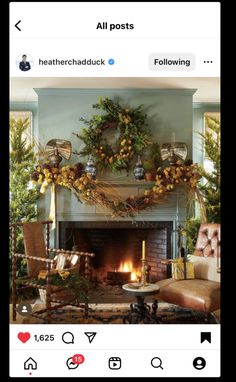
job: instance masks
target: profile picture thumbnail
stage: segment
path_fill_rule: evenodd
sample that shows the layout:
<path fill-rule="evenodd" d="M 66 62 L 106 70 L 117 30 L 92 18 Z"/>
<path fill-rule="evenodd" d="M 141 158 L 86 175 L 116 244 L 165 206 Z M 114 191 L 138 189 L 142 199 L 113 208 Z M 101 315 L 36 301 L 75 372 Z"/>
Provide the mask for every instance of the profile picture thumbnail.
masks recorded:
<path fill-rule="evenodd" d="M 19 69 L 24 72 L 29 71 L 33 66 L 33 60 L 31 56 L 27 54 L 23 54 L 19 56 L 18 56 L 16 64 L 17 64 L 18 69 Z"/>

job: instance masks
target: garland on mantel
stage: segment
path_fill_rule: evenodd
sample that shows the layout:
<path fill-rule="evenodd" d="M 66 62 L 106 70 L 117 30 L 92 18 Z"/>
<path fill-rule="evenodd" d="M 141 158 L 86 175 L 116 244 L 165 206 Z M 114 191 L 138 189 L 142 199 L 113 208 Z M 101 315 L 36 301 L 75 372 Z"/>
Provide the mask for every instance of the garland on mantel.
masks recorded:
<path fill-rule="evenodd" d="M 197 196 L 202 206 L 202 202 L 197 186 L 201 176 L 198 169 L 198 165 L 188 161 L 182 164 L 179 160 L 175 165 L 157 169 L 156 181 L 153 186 L 145 190 L 141 196 L 130 196 L 124 200 L 119 195 L 109 182 L 101 182 L 98 180 L 93 180 L 91 176 L 83 171 L 81 164 L 72 166 L 54 167 L 47 163 L 37 165 L 35 170 L 32 175 L 32 181 L 42 186 L 40 190 L 43 194 L 50 184 L 61 186 L 70 190 L 77 198 L 81 202 L 102 207 L 103 210 L 108 209 L 113 217 L 133 217 L 142 211 L 163 203 L 167 195 L 175 190 L 176 186 L 183 184 L 188 186 L 189 190 L 195 191 Z"/>

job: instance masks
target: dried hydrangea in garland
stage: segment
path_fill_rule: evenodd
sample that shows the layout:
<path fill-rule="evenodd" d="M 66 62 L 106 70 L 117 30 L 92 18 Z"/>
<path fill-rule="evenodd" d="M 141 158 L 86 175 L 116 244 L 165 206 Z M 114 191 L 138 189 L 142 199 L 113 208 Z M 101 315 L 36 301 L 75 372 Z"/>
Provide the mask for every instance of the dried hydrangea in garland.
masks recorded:
<path fill-rule="evenodd" d="M 81 134 L 74 134 L 85 143 L 83 150 L 80 153 L 83 157 L 91 154 L 96 158 L 97 164 L 104 168 L 109 168 L 113 171 L 125 169 L 128 170 L 131 161 L 133 157 L 142 152 L 145 147 L 150 143 L 149 139 L 150 135 L 146 127 L 146 122 L 147 116 L 142 110 L 142 105 L 135 108 L 124 108 L 119 103 L 108 98 L 103 99 L 101 96 L 96 104 L 92 106 L 104 113 L 94 115 L 89 119 L 81 118 L 80 120 L 88 126 L 83 129 Z M 117 141 L 113 148 L 104 137 L 104 132 L 108 129 L 115 129 L 120 133 Z"/>
<path fill-rule="evenodd" d="M 84 172 L 83 164 L 79 163 L 73 166 L 54 167 L 48 163 L 44 164 L 38 164 L 35 169 L 31 176 L 31 180 L 35 183 L 41 185 L 40 193 L 44 193 L 49 185 L 53 183 L 56 185 L 68 188 L 69 189 L 74 192 L 74 191 L 78 192 L 79 191 L 85 192 L 87 184 L 92 180 L 90 175 Z"/>
<path fill-rule="evenodd" d="M 192 161 L 187 161 L 183 164 L 180 160 L 175 165 L 157 169 L 157 174 L 154 186 L 150 190 L 145 190 L 143 196 L 131 196 L 124 201 L 120 201 L 119 203 L 110 203 L 109 207 L 113 212 L 113 216 L 126 217 L 133 217 L 140 212 L 144 210 L 149 209 L 157 205 L 163 204 L 167 195 L 175 190 L 176 186 L 181 185 L 187 185 L 192 193 L 195 193 L 198 200 L 202 208 L 204 209 L 204 205 L 198 190 L 197 185 L 201 177 L 197 164 L 193 164 Z"/>
<path fill-rule="evenodd" d="M 174 189 L 174 185 L 182 183 L 182 184 L 187 183 L 194 188 L 197 184 L 202 175 L 199 174 L 198 165 L 193 163 L 190 159 L 183 164 L 181 161 L 177 161 L 176 165 L 171 166 L 163 168 L 157 168 L 156 182 L 153 188 L 153 192 L 160 194 Z"/>
<path fill-rule="evenodd" d="M 124 200 L 118 196 L 113 190 L 111 184 L 93 180 L 89 174 L 84 173 L 81 164 L 73 166 L 65 166 L 61 168 L 50 167 L 49 165 L 38 165 L 35 172 L 32 175 L 32 179 L 37 183 L 46 188 L 49 184 L 53 182 L 58 185 L 70 189 L 79 200 L 86 203 L 99 206 L 110 211 L 113 217 L 133 217 L 140 212 L 147 209 L 163 203 L 165 197 L 168 193 L 173 192 L 178 185 L 185 184 L 189 186 L 192 191 L 197 191 L 197 185 L 201 177 L 198 170 L 198 165 L 188 161 L 183 164 L 179 161 L 175 165 L 157 169 L 156 181 L 153 187 L 149 190 L 145 190 L 143 196 L 131 196 Z"/>

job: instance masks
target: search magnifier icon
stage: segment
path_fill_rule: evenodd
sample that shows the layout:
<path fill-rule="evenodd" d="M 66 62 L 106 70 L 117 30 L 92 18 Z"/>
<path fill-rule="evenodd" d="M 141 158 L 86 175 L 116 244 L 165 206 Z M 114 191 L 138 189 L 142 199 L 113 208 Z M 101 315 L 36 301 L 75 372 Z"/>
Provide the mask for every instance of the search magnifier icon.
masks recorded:
<path fill-rule="evenodd" d="M 157 368 L 161 368 L 163 370 L 162 364 L 162 360 L 158 357 L 154 357 L 151 361 L 151 363 L 152 367 Z"/>

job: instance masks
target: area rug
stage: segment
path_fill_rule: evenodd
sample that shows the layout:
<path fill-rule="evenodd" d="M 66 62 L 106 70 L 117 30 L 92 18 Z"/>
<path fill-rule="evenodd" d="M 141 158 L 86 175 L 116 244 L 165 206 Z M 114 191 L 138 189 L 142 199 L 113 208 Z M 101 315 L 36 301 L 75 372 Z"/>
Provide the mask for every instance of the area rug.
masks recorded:
<path fill-rule="evenodd" d="M 84 318 L 84 313 L 73 307 L 67 307 L 63 309 L 59 309 L 52 313 L 50 323 L 57 324 L 123 324 L 123 317 L 129 313 L 129 304 L 91 304 L 88 318 Z M 159 303 L 157 316 L 161 324 L 206 324 L 204 314 L 193 310 L 162 302 Z M 31 324 L 44 323 L 44 321 L 31 316 L 29 317 L 22 317 L 21 324 Z M 207 324 L 217 324 L 218 322 L 213 314 Z M 37 310 L 44 307 L 37 304 Z M 35 306 L 33 310 L 35 310 Z"/>

